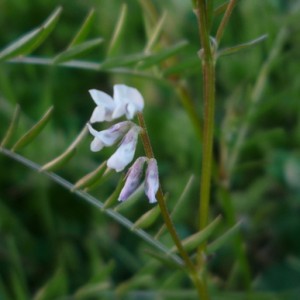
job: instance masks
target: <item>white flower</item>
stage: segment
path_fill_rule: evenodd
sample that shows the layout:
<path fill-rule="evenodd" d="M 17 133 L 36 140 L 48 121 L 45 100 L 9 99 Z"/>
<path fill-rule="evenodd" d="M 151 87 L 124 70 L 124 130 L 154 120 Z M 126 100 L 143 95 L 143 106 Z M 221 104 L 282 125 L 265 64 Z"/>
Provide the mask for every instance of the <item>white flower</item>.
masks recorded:
<path fill-rule="evenodd" d="M 134 125 L 132 122 L 128 121 L 124 121 L 116 124 L 105 130 L 99 131 L 95 130 L 89 123 L 87 125 L 89 130 L 91 134 L 95 137 L 91 144 L 90 149 L 94 152 L 99 151 L 104 147 L 108 146 L 112 146 L 114 144 L 123 137 L 130 127 Z"/>
<path fill-rule="evenodd" d="M 146 172 L 145 188 L 145 192 L 148 198 L 150 203 L 154 203 L 157 202 L 156 195 L 157 192 L 159 188 L 159 181 L 158 172 L 157 161 L 153 158 L 148 160 L 148 166 Z"/>
<path fill-rule="evenodd" d="M 132 119 L 136 113 L 143 110 L 144 105 L 144 101 L 142 96 L 138 90 L 132 87 L 127 86 L 122 84 L 114 85 L 114 96 L 113 98 L 109 95 L 101 91 L 95 89 L 89 90 L 91 96 L 97 106 L 94 110 L 91 117 L 90 122 L 92 123 L 106 121 L 110 121 L 120 117 L 126 115 L 127 119 Z"/>
<path fill-rule="evenodd" d="M 143 169 L 144 164 L 147 159 L 146 157 L 139 157 L 134 163 L 129 170 L 126 176 L 126 181 L 124 186 L 119 196 L 119 201 L 123 201 L 127 200 L 132 193 L 136 190 L 141 180 Z"/>
<path fill-rule="evenodd" d="M 90 90 L 89 91 L 89 92 L 92 98 L 96 104 L 97 106 L 94 110 L 90 119 L 91 124 L 92 123 L 106 121 L 111 121 L 112 119 L 112 115 L 113 111 L 115 108 L 115 104 L 111 96 L 101 91 L 94 89 Z"/>
<path fill-rule="evenodd" d="M 142 111 L 144 106 L 144 101 L 142 96 L 138 90 L 132 87 L 129 87 L 125 85 L 119 84 L 118 84 L 114 86 L 114 99 L 116 106 L 116 107 L 112 115 L 113 119 L 117 118 L 125 114 L 127 118 L 128 119 L 132 119 L 136 113 Z"/>
<path fill-rule="evenodd" d="M 109 158 L 107 162 L 107 166 L 112 169 L 115 169 L 116 172 L 119 172 L 123 170 L 132 160 L 134 156 L 135 151 L 139 132 L 140 132 L 141 128 L 137 125 L 133 125 L 133 126 L 127 133 L 123 139 L 120 146 L 119 147 L 113 155 Z"/>

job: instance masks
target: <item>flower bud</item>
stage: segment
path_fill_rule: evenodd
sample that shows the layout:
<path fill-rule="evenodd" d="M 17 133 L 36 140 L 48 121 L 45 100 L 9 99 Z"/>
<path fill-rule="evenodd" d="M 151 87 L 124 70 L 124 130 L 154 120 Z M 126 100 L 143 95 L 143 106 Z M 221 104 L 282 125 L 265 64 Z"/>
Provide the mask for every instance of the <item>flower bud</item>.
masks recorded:
<path fill-rule="evenodd" d="M 145 192 L 148 198 L 150 203 L 154 203 L 157 202 L 156 195 L 157 192 L 159 188 L 159 183 L 158 170 L 157 163 L 156 159 L 153 158 L 148 160 L 148 166 L 146 171 L 145 188 Z"/>
<path fill-rule="evenodd" d="M 143 169 L 144 164 L 147 159 L 146 157 L 139 157 L 134 163 L 129 170 L 126 176 L 126 179 L 125 184 L 121 192 L 119 197 L 119 201 L 123 201 L 127 200 L 132 193 L 136 190 L 141 180 Z"/>

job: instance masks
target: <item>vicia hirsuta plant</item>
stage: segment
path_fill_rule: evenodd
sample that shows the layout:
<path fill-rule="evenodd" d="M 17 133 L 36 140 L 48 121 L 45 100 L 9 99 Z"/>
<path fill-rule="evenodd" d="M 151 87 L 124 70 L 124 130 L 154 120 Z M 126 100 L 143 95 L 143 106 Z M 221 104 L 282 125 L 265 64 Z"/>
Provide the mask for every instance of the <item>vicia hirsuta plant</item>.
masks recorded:
<path fill-rule="evenodd" d="M 184 240 L 180 238 L 167 207 L 166 199 L 159 181 L 158 164 L 155 158 L 143 113 L 144 101 L 142 94 L 135 88 L 122 84 L 115 84 L 113 97 L 102 91 L 94 89 L 89 91 L 96 106 L 86 127 L 93 137 L 90 148 L 94 152 L 100 151 L 105 147 L 111 147 L 117 145 L 117 149 L 104 164 L 72 185 L 49 171 L 62 166 L 75 155 L 75 149 L 84 137 L 87 131 L 84 127 L 83 134 L 60 156 L 40 167 L 15 153 L 34 140 L 47 123 L 52 113 L 51 108 L 42 119 L 14 144 L 10 151 L 6 148 L 11 140 L 12 132 L 16 126 L 19 112 L 17 108 L 11 125 L 1 145 L 1 152 L 33 169 L 38 170 L 95 206 L 118 222 L 131 229 L 138 235 L 186 271 L 194 284 L 200 298 L 205 300 L 210 299 L 206 273 L 206 255 L 223 244 L 217 240 L 209 245 L 208 241 L 220 221 L 219 217 L 209 224 L 212 173 L 213 167 L 213 147 L 214 131 L 216 62 L 223 55 L 230 54 L 260 42 L 264 38 L 260 38 L 248 43 L 226 49 L 219 49 L 227 23 L 237 1 L 231 0 L 217 10 L 223 12 L 223 17 L 214 36 L 212 36 L 211 30 L 214 19 L 214 4 L 212 0 L 193 0 L 194 10 L 198 20 L 201 48 L 198 53 L 198 58 L 201 62 L 203 78 L 203 96 L 204 110 L 203 122 L 199 120 L 193 111 L 192 102 L 185 88 L 172 77 L 172 68 L 168 67 L 157 76 L 156 72 L 151 72 L 151 68 L 180 52 L 188 44 L 184 41 L 157 53 L 151 52 L 152 44 L 159 39 L 163 27 L 160 19 L 144 52 L 118 58 L 108 56 L 102 63 L 77 61 L 78 56 L 102 43 L 103 39 L 84 41 L 83 33 L 90 23 L 90 14 L 81 29 L 65 51 L 59 54 L 53 59 L 29 57 L 25 56 L 36 48 L 50 33 L 58 19 L 61 9 L 56 10 L 42 26 L 26 35 L 16 43 L 12 44 L 0 52 L 0 59 L 12 63 L 36 63 L 48 65 L 83 68 L 90 70 L 126 74 L 168 82 L 175 86 L 202 142 L 202 155 L 199 209 L 199 227 L 196 233 Z M 117 203 L 108 199 L 103 203 L 92 197 L 86 190 L 105 178 L 107 171 L 104 166 L 117 172 L 123 172 L 129 168 L 115 199 L 125 203 L 135 192 L 145 178 L 144 191 L 150 203 L 158 203 L 164 224 L 172 238 L 179 256 L 163 244 L 136 226 L 142 222 L 133 223 L 109 207 Z M 117 42 L 121 27 L 118 23 L 109 49 L 114 49 Z M 145 153 L 134 160 L 137 144 L 140 137 Z M 108 127 L 99 131 L 95 129 L 95 123 L 100 123 Z M 124 21 L 125 10 L 121 11 L 120 23 Z M 155 220 L 157 216 L 156 211 L 150 216 Z M 236 232 L 237 228 L 235 225 L 229 232 Z M 203 129 L 199 135 L 199 123 Z M 160 76 L 166 74 L 164 78 Z"/>

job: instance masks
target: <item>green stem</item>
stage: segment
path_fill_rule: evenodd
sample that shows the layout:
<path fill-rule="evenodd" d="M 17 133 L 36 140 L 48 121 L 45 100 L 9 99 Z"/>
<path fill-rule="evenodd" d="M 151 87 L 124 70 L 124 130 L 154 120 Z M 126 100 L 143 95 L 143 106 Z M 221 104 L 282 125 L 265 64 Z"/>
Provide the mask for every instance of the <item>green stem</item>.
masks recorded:
<path fill-rule="evenodd" d="M 212 154 L 213 150 L 214 123 L 215 101 L 215 68 L 214 63 L 209 61 L 207 62 L 204 61 L 203 66 L 204 102 L 204 116 L 203 139 L 203 144 L 202 163 L 200 187 L 200 199 L 199 222 L 199 226 L 200 230 L 206 226 L 208 221 L 209 207 L 210 194 L 211 182 L 212 170 L 213 158 Z"/>
<path fill-rule="evenodd" d="M 203 50 L 203 57 L 206 59 L 212 58 L 212 53 L 210 45 L 210 41 L 208 29 L 207 24 L 207 16 L 206 5 L 205 0 L 198 0 L 197 4 L 196 15 L 198 19 L 199 35 L 201 43 Z"/>
<path fill-rule="evenodd" d="M 203 282 L 199 276 L 198 277 L 197 271 L 193 263 L 184 248 L 178 235 L 172 220 L 169 213 L 166 205 L 164 195 L 160 185 L 157 195 L 158 203 L 166 226 L 181 256 L 184 261 L 189 274 L 197 290 L 199 295 L 202 300 L 207 300 L 209 299 L 206 285 Z M 141 132 L 141 137 L 145 151 L 146 156 L 149 158 L 154 158 L 154 154 L 152 148 L 145 121 L 142 113 L 138 113 L 138 120 L 140 125 L 143 129 L 142 134 Z"/>
<path fill-rule="evenodd" d="M 214 51 L 210 43 L 209 34 L 207 26 L 205 10 L 205 1 L 201 0 L 198 0 L 198 5 L 197 14 L 200 38 L 202 49 L 200 57 L 202 60 L 203 86 L 204 110 L 203 139 L 201 174 L 200 185 L 199 223 L 199 229 L 201 230 L 206 227 L 208 220 L 211 184 L 213 157 L 212 158 L 213 147 L 214 123 L 215 99 L 215 62 Z M 197 257 L 199 269 L 204 269 L 204 253 L 206 246 L 204 242 L 198 249 L 198 253 Z"/>
<path fill-rule="evenodd" d="M 228 4 L 222 20 L 217 30 L 216 37 L 217 44 L 219 44 L 223 35 L 225 28 L 230 18 L 232 12 L 236 4 L 237 0 L 230 0 L 229 4 Z"/>
<path fill-rule="evenodd" d="M 141 238 L 147 243 L 153 247 L 157 250 L 161 251 L 167 256 L 174 261 L 177 265 L 182 266 L 184 263 L 180 257 L 171 253 L 167 247 L 152 237 L 142 229 L 135 228 L 133 223 L 113 209 L 105 208 L 105 204 L 94 197 L 88 193 L 84 191 L 76 189 L 74 185 L 63 178 L 52 172 L 46 171 L 41 171 L 42 166 L 24 157 L 5 148 L 0 147 L 0 153 L 1 153 L 8 157 L 37 172 L 41 172 L 40 174 L 46 176 L 54 182 L 76 195 L 83 200 L 95 207 L 100 209 L 103 213 L 110 217 L 123 226 L 127 228 Z"/>

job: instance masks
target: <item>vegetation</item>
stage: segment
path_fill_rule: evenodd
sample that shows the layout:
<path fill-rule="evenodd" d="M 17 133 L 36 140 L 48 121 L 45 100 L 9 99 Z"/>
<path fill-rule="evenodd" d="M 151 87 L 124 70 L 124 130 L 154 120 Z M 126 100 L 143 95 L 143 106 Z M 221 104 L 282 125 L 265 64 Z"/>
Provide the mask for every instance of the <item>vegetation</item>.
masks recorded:
<path fill-rule="evenodd" d="M 0 42 L 0 299 L 152 299 L 198 299 L 198 293 L 205 299 L 297 299 L 300 294 L 300 242 L 298 238 L 300 201 L 300 114 L 298 63 L 300 50 L 298 25 L 300 5 L 291 0 L 213 1 L 96 0 L 82 1 L 43 1 L 3 0 L 0 4 L 0 20 L 2 28 Z M 144 113 L 136 121 L 145 122 L 158 165 L 162 190 L 158 194 L 159 205 L 149 204 L 141 187 L 125 203 L 117 201 L 126 173 L 106 172 L 105 162 L 115 149 L 106 148 L 96 153 L 90 151 L 91 137 L 86 127 L 95 105 L 88 93 L 88 89 L 98 89 L 111 94 L 116 82 L 136 87 L 145 99 Z M 164 204 L 168 207 L 179 242 L 179 248 L 167 220 L 168 216 Z M 216 98 L 210 117 L 204 102 L 211 104 L 214 97 L 214 79 L 215 72 Z M 193 8 L 205 6 L 206 23 L 201 25 L 201 13 Z M 145 155 L 141 142 L 136 155 Z M 217 58 L 217 64 L 209 65 L 210 58 Z M 99 124 L 98 129 L 106 129 L 105 124 Z"/>

